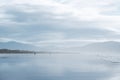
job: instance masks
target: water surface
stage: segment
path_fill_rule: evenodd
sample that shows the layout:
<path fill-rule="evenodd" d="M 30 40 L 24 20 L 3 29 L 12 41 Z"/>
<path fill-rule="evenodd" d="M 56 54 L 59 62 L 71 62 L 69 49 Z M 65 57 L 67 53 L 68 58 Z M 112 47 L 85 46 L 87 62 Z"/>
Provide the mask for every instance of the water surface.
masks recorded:
<path fill-rule="evenodd" d="M 38 55 L 30 54 L 1 54 L 0 57 L 0 80 L 116 80 L 120 79 L 119 75 L 120 75 L 119 63 L 113 63 L 111 62 L 106 60 L 106 61 L 99 56 L 97 55 L 87 54 L 36 54 Z"/>

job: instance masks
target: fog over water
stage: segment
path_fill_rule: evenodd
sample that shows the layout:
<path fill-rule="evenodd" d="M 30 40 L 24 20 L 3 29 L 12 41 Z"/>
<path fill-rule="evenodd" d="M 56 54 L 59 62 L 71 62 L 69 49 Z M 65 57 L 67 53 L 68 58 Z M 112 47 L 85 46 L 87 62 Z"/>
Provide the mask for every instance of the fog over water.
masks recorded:
<path fill-rule="evenodd" d="M 120 79 L 119 74 L 120 76 L 120 71 L 119 66 L 120 68 L 120 64 L 118 61 L 120 60 L 118 54 L 117 56 L 112 54 L 106 57 L 105 55 L 101 55 L 89 53 L 83 54 L 82 53 L 76 54 L 59 54 L 55 53 L 57 54 L 39 54 L 35 55 L 29 54 L 8 54 L 1 54 L 0 57 L 0 80 L 118 80 Z"/>
<path fill-rule="evenodd" d="M 120 22 L 120 0 L 0 0 L 0 80 L 120 80 Z M 40 52 L 42 54 L 15 54 L 14 52 L 22 52 L 30 51 L 38 53 Z M 1 54 L 6 52 L 11 54 Z"/>

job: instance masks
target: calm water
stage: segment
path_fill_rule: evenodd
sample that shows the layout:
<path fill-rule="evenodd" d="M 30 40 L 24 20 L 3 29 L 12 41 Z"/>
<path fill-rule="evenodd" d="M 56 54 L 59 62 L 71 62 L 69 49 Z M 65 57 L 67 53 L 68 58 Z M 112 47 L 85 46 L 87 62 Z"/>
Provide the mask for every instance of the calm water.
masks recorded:
<path fill-rule="evenodd" d="M 27 54 L 28 55 L 22 54 L 16 54 L 18 55 L 12 54 L 3 54 L 5 55 L 0 55 L 0 80 L 120 80 L 120 76 L 119 78 L 120 73 L 120 69 L 119 63 L 113 63 L 108 60 L 104 60 L 104 58 L 97 55 L 90 54 L 84 55 L 86 54 L 41 54 L 37 55 Z M 116 57 L 114 60 L 115 61 Z"/>

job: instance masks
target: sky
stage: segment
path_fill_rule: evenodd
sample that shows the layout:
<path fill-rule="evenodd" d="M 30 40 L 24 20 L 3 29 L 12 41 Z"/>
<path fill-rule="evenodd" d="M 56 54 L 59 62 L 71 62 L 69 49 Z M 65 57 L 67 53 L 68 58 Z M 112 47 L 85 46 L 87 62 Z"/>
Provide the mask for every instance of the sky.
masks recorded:
<path fill-rule="evenodd" d="M 120 1 L 118 0 L 9 0 L 0 0 L 0 42 L 12 41 L 16 41 L 20 42 L 29 43 L 39 46 L 52 46 L 61 47 L 76 46 L 83 45 L 83 43 L 95 42 L 102 41 L 119 41 L 120 39 L 120 8 Z"/>

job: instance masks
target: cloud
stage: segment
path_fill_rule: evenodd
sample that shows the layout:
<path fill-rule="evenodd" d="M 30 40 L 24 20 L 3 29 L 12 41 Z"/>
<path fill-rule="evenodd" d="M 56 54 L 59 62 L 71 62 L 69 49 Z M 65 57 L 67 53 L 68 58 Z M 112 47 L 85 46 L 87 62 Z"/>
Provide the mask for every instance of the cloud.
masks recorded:
<path fill-rule="evenodd" d="M 115 76 L 109 79 L 107 80 L 119 80 L 120 78 L 119 76 Z"/>
<path fill-rule="evenodd" d="M 0 38 L 0 42 L 5 42 L 12 41 L 12 39 L 4 38 Z"/>
<path fill-rule="evenodd" d="M 0 4 L 1 4 L 0 9 L 0 21 L 1 19 L 0 26 L 0 37 L 3 38 L 11 39 L 26 42 L 37 42 L 37 43 L 46 41 L 51 42 L 55 42 L 57 41 L 59 43 L 64 42 L 64 43 L 68 41 L 69 42 L 72 40 L 79 41 L 83 40 L 88 41 L 94 41 L 98 40 L 99 41 L 104 40 L 102 41 L 109 40 L 115 40 L 119 41 L 120 37 L 119 38 L 120 33 L 119 22 L 120 20 L 118 0 L 99 0 L 101 1 L 93 0 L 89 1 L 85 0 L 73 0 L 75 1 L 69 0 L 60 0 L 62 1 L 54 0 L 36 0 L 32 1 L 26 0 L 11 0 L 11 4 L 6 0 L 2 0 Z"/>

